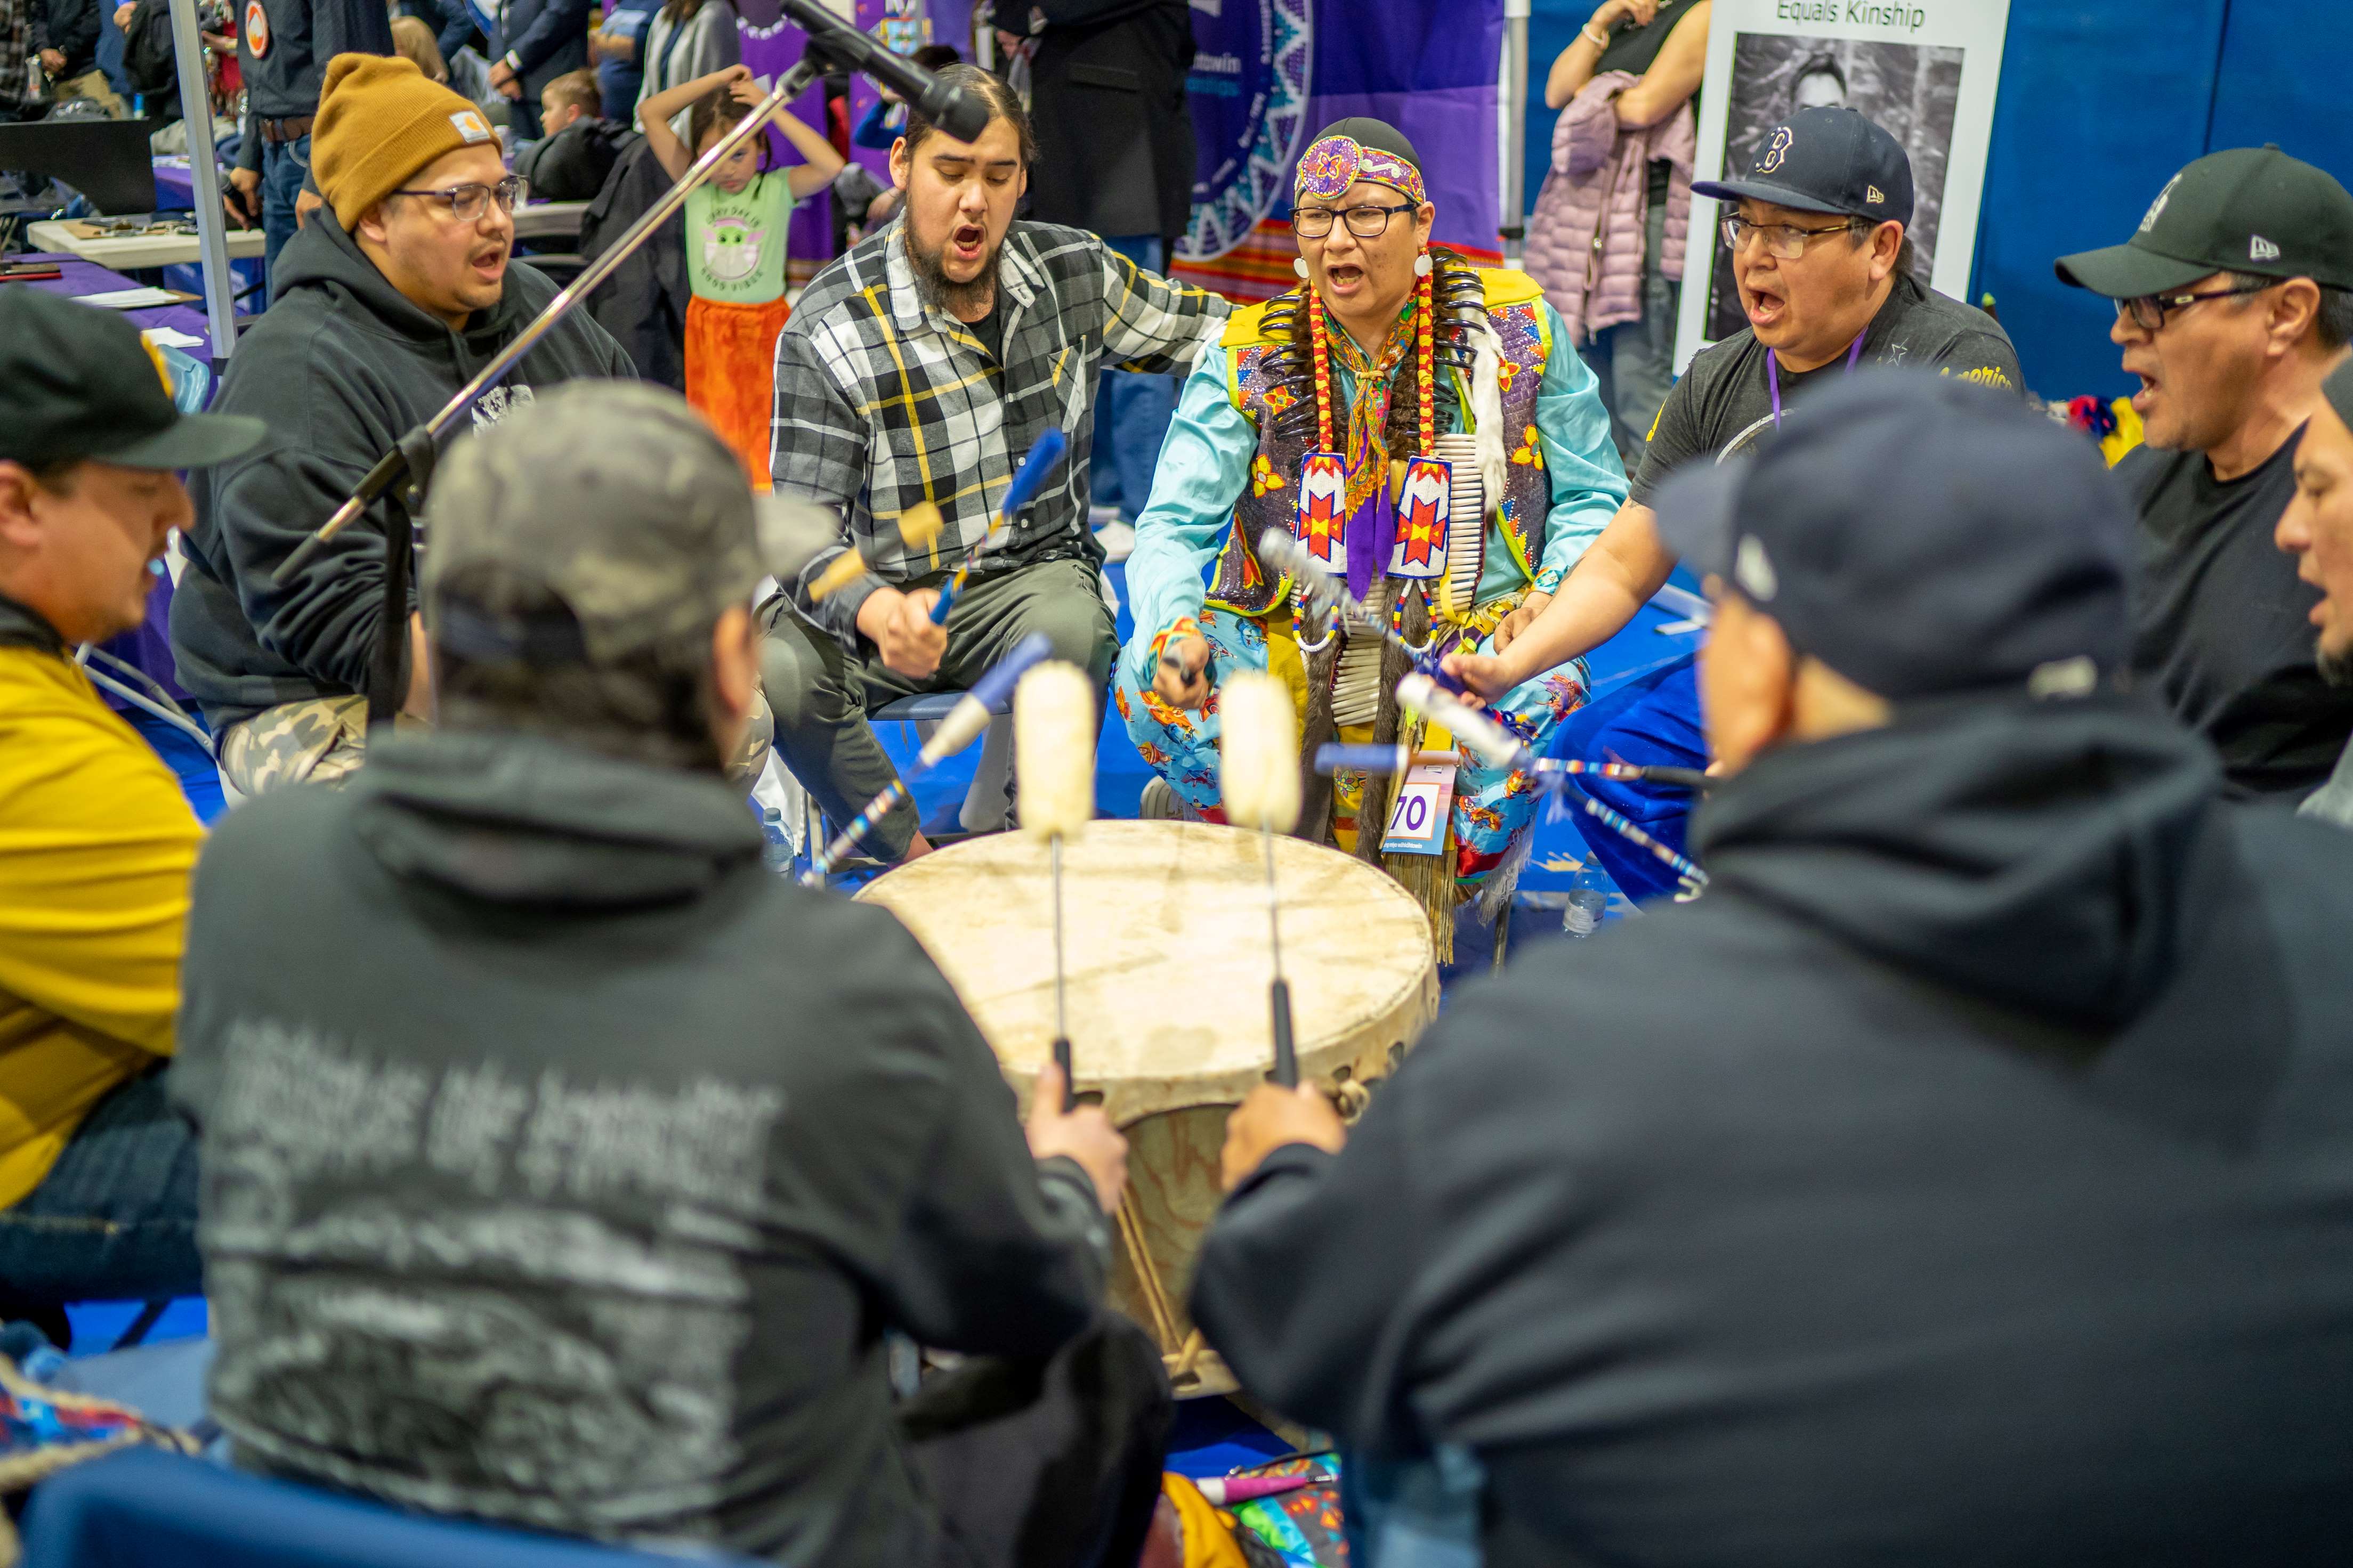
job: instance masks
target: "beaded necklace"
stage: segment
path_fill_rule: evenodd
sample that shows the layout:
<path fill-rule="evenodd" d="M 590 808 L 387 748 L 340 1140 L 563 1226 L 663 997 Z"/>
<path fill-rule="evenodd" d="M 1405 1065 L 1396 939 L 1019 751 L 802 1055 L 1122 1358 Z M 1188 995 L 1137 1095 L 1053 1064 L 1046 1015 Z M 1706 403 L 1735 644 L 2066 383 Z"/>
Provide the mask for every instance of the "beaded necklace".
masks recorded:
<path fill-rule="evenodd" d="M 1419 456 L 1432 452 L 1435 443 L 1435 311 L 1433 308 L 1433 269 L 1418 277 L 1414 295 L 1414 358 L 1418 446 Z M 1331 335 L 1321 295 L 1311 287 L 1306 291 L 1307 322 L 1319 451 L 1341 453 L 1344 463 L 1349 456 L 1336 444 L 1332 402 Z M 1379 356 L 1376 353 L 1356 366 L 1360 404 L 1374 396 L 1371 382 L 1378 376 Z M 1400 594 L 1391 607 L 1392 627 L 1402 630 L 1406 596 Z M 1366 438 L 1382 458 L 1388 455 L 1376 445 L 1385 419 L 1371 424 Z M 1295 637 L 1302 628 L 1297 595 L 1292 607 Z M 1380 475 L 1374 482 L 1386 485 L 1387 475 Z M 1427 584 L 1419 590 L 1427 600 Z"/>
<path fill-rule="evenodd" d="M 1418 278 L 1413 301 L 1416 315 L 1414 342 L 1417 428 L 1420 456 L 1429 454 L 1435 443 L 1435 319 L 1431 275 Z M 1306 290 L 1308 336 L 1315 410 L 1318 451 L 1341 452 L 1344 461 L 1348 456 L 1337 443 L 1334 422 L 1331 332 L 1322 298 L 1312 288 Z M 1366 374 L 1377 376 L 1379 368 L 1377 353 L 1357 368 L 1361 386 Z M 1360 401 L 1371 395 L 1368 388 L 1359 391 Z"/>

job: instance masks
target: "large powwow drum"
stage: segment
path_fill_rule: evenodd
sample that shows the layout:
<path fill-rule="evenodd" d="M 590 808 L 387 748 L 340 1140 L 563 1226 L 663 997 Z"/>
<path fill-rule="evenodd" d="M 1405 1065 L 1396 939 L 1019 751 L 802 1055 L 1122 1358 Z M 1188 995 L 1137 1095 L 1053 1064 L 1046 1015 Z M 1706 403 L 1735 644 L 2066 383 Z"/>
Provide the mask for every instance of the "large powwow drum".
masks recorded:
<path fill-rule="evenodd" d="M 1113 1302 L 1159 1339 L 1180 1396 L 1226 1392 L 1234 1385 L 1214 1355 L 1202 1351 L 1184 1307 L 1202 1233 L 1219 1204 L 1219 1168 L 1227 1111 L 1268 1073 L 1272 1053 L 1265 859 L 1259 836 L 1234 828 L 1187 823 L 1099 820 L 1063 849 L 1067 1006 L 1076 1087 L 1082 1098 L 1097 1097 L 1130 1141 L 1128 1198 L 1119 1215 Z M 1436 1015 L 1440 993 L 1429 923 L 1417 902 L 1386 875 L 1335 850 L 1281 837 L 1273 841 L 1281 897 L 1282 963 L 1293 992 L 1301 1079 L 1337 1087 L 1383 1077 Z M 954 846 L 882 876 L 858 895 L 896 913 L 938 963 L 993 1047 L 1025 1108 L 1035 1074 L 1050 1058 L 1055 1026 L 1051 895 L 1046 851 L 1020 835 L 1001 835 Z"/>

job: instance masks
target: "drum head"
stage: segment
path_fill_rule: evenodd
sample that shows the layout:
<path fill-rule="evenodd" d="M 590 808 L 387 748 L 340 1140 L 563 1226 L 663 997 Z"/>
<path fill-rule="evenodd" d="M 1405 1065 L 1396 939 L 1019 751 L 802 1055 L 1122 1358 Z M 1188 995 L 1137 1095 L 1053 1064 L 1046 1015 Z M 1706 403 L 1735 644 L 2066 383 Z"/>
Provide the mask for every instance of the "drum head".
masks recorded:
<path fill-rule="evenodd" d="M 1272 1049 L 1269 987 L 1272 978 L 1263 849 L 1257 834 L 1202 824 L 1098 820 L 1062 852 L 1068 1020 L 1078 1089 L 1100 1093 L 1115 1123 L 1193 1106 L 1237 1103 L 1268 1072 Z M 1380 1077 L 1436 1014 L 1440 990 L 1429 922 L 1415 900 L 1385 874 L 1328 847 L 1275 837 L 1283 969 L 1292 989 L 1302 1078 Z M 1053 914 L 1046 846 L 1011 832 L 955 845 L 881 876 L 857 895 L 896 913 L 943 968 L 1025 1102 L 1035 1073 L 1050 1058 L 1055 1026 Z"/>

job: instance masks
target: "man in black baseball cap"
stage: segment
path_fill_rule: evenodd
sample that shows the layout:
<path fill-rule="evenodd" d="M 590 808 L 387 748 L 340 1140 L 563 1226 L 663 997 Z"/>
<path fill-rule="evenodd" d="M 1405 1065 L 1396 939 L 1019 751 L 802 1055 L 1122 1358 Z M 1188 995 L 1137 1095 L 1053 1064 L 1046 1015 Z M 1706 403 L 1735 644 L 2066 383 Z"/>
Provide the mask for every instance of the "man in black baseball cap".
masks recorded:
<path fill-rule="evenodd" d="M 52 293 L 24 288 L 0 289 L 0 460 L 52 472 L 88 459 L 150 472 L 185 469 L 224 460 L 255 447 L 265 433 L 260 420 L 181 413 L 173 402 L 159 358 L 122 317 Z"/>
<path fill-rule="evenodd" d="M 1312 1089 L 1257 1089 L 1234 1117 L 1221 1163 L 1240 1178 L 1206 1237 L 1190 1305 L 1208 1341 L 1255 1397 L 1352 1447 L 1392 1457 L 1466 1444 L 1485 1468 L 1487 1563 L 2321 1563 L 2339 1561 L 2353 1511 L 2343 1410 L 2353 1396 L 2353 1253 L 2337 1243 L 2353 1191 L 2341 1131 L 2353 1112 L 2353 836 L 2223 802 L 2211 749 L 2116 681 L 2129 643 L 2130 508 L 2087 444 L 2015 403 L 1915 372 L 1863 374 L 1815 397 L 1757 458 L 1678 475 L 1655 498 L 1668 544 L 1709 565 L 1718 609 L 1706 656 L 1707 723 L 1726 772 L 1696 818 L 1707 890 L 1461 994 L 1352 1129 Z"/>
<path fill-rule="evenodd" d="M 158 1076 L 174 1046 L 187 884 L 201 832 L 174 774 L 134 731 L 102 702 L 71 650 L 138 626 L 171 530 L 190 519 L 190 500 L 174 470 L 231 458 L 262 438 L 259 421 L 180 415 L 165 387 L 161 363 L 121 315 L 21 286 L 0 287 L 0 1318 L 32 1317 L 63 1342 L 62 1302 L 100 1297 L 164 1298 L 198 1291 L 194 1140 L 164 1106 Z"/>
<path fill-rule="evenodd" d="M 1750 449 L 1778 426 L 1787 409 L 1866 363 L 1918 366 L 2015 394 L 2022 380 L 2010 342 L 1991 317 L 1929 289 L 1917 275 L 1909 235 L 1915 196 L 1908 154 L 1887 131 L 1851 109 L 1805 108 L 1765 137 L 1744 174 L 1693 187 L 1728 205 L 1719 229 L 1731 253 L 1715 263 L 1733 269 L 1750 326 L 1698 353 L 1657 415 L 1627 504 L 1551 598 L 1537 595 L 1495 634 L 1493 656 L 1454 658 L 1449 667 L 1490 699 L 1537 672 L 1584 654 L 1618 632 L 1666 580 L 1675 562 L 1651 525 L 1651 498 L 1675 469 Z M 1600 754 L 1693 766 L 1704 760 L 1694 679 L 1683 671 L 1664 681 L 1596 737 Z M 1643 784 L 1596 781 L 1595 792 L 1673 846 L 1682 843 L 1688 797 Z M 1672 878 L 1649 855 L 1606 840 L 1596 850 L 1623 889 L 1637 899 L 1672 891 Z"/>
<path fill-rule="evenodd" d="M 2293 495 L 2295 439 L 2321 403 L 2321 379 L 2353 338 L 2353 194 L 2323 171 L 2270 146 L 2221 151 L 2193 162 L 2166 184 L 2126 243 L 2058 259 L 2059 279 L 2115 300 L 2123 370 L 2141 383 L 2132 400 L 2147 443 L 2117 464 L 2142 517 L 2145 561 L 2134 660 L 2137 676 L 2221 752 L 2234 791 L 2300 798 L 2321 784 L 2353 731 L 2353 689 L 2327 686 L 2313 662 L 2307 619 L 2319 595 L 2272 546 L 2273 531 Z"/>

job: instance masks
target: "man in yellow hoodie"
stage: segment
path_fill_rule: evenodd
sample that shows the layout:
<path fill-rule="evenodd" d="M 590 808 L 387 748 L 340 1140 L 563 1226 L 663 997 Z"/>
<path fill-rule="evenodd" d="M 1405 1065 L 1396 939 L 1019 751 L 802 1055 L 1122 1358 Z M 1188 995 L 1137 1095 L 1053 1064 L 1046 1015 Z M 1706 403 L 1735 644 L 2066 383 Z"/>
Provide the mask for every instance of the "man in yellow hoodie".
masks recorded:
<path fill-rule="evenodd" d="M 170 531 L 189 521 L 192 504 L 175 471 L 235 457 L 263 438 L 261 421 L 178 413 L 155 355 L 121 316 L 22 287 L 0 291 L 0 1317 L 35 1315 L 54 1325 L 62 1302 L 96 1297 L 164 1297 L 198 1290 L 194 1137 L 167 1106 L 155 1076 L 172 1051 L 189 879 L 202 834 L 171 772 L 133 730 L 104 705 L 72 656 L 74 647 L 137 626 Z"/>

